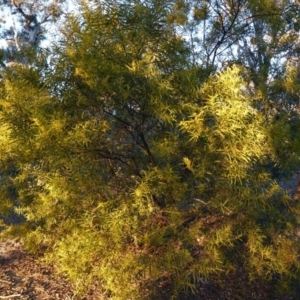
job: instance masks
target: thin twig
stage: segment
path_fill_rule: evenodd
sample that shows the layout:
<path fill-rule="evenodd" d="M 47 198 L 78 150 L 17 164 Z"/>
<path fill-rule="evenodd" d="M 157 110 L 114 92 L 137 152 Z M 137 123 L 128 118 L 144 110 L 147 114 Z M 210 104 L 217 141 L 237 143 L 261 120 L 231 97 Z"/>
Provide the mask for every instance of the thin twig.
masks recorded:
<path fill-rule="evenodd" d="M 1 280 L 0 278 L 0 282 L 6 283 L 10 284 L 11 282 L 5 280 Z"/>
<path fill-rule="evenodd" d="M 194 200 L 200 202 L 205 205 L 207 205 L 207 203 L 200 199 L 194 198 Z"/>
<path fill-rule="evenodd" d="M 14 294 L 12 295 L 4 296 L 0 296 L 0 299 L 9 299 L 15 297 L 19 297 L 22 295 L 20 294 Z"/>

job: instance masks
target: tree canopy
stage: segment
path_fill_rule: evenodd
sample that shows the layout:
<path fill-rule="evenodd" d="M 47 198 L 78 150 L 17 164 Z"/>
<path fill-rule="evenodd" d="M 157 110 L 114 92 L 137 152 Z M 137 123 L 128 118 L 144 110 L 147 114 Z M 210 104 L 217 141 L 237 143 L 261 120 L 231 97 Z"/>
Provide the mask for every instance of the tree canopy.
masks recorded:
<path fill-rule="evenodd" d="M 195 292 L 203 280 L 212 280 L 218 283 L 242 270 L 249 280 L 257 279 L 276 282 L 278 290 L 296 292 L 293 285 L 299 278 L 299 205 L 278 183 L 279 178 L 296 170 L 299 164 L 298 54 L 298 5 L 283 1 L 170 1 L 166 0 L 144 1 L 80 1 L 76 12 L 64 16 L 63 25 L 59 27 L 59 40 L 53 41 L 44 59 L 40 60 L 35 45 L 24 44 L 23 58 L 30 49 L 31 58 L 1 69 L 0 102 L 1 215 L 9 214 L 12 209 L 24 217 L 24 222 L 5 226 L 2 236 L 20 236 L 30 251 L 41 253 L 46 261 L 53 263 L 73 281 L 81 292 L 93 281 L 100 282 L 107 297 L 113 299 L 155 299 L 163 286 L 168 288 L 168 298 L 179 299 L 183 293 Z"/>

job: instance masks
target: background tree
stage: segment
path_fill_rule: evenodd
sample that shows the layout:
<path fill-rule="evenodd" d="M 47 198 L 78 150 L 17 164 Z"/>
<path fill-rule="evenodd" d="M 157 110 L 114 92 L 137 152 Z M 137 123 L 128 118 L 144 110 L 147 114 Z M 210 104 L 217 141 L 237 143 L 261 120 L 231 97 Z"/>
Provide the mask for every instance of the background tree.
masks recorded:
<path fill-rule="evenodd" d="M 46 3 L 39 1 L 8 1 L 4 0 L 0 2 L 1 13 L 1 17 L 0 21 L 1 25 L 1 32 L 0 37 L 6 42 L 6 46 L 2 48 L 1 57 L 2 66 L 10 66 L 16 63 L 20 63 L 27 64 L 29 59 L 28 55 L 32 57 L 33 52 L 41 57 L 45 58 L 45 54 L 40 42 L 46 38 L 47 25 L 55 23 L 63 13 L 63 6 L 64 1 L 57 0 Z M 35 63 L 38 57 L 34 55 Z"/>

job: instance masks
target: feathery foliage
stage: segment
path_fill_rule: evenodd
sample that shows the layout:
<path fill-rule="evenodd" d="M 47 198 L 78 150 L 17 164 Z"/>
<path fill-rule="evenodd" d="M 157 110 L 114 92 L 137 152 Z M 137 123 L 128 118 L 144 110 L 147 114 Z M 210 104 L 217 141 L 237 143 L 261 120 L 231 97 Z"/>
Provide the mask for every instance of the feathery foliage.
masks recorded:
<path fill-rule="evenodd" d="M 163 285 L 170 287 L 170 297 L 177 299 L 182 292 L 194 292 L 202 279 L 222 280 L 224 276 L 243 268 L 250 278 L 272 279 L 276 276 L 285 284 L 299 275 L 299 242 L 294 232 L 298 225 L 299 207 L 269 174 L 266 164 L 277 159 L 273 130 L 279 125 L 271 125 L 265 113 L 257 108 L 256 95 L 248 92 L 242 68 L 234 65 L 209 76 L 207 69 L 194 63 L 187 42 L 177 34 L 179 4 L 172 6 L 172 1 L 128 2 L 105 1 L 92 7 L 82 1 L 80 18 L 69 16 L 63 31 L 63 39 L 56 45 L 51 64 L 35 66 L 17 65 L 4 72 L 1 82 L 0 117 L 0 154 L 3 170 L 13 161 L 15 172 L 1 177 L 1 203 L 9 203 L 9 197 L 17 206 L 15 210 L 27 219 L 24 223 L 9 227 L 3 234 L 21 236 L 31 251 L 43 251 L 46 261 L 53 262 L 76 283 L 80 292 L 93 280 L 100 281 L 108 297 L 115 299 L 153 299 Z M 9 192 L 12 187 L 17 195 L 16 200 Z M 282 139 L 287 136 L 282 127 Z"/>

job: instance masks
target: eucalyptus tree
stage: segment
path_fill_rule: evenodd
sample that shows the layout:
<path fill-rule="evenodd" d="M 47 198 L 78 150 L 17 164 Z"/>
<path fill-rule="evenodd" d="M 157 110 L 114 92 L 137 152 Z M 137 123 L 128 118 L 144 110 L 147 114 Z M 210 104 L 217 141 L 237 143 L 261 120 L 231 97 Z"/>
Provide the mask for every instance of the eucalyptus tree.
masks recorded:
<path fill-rule="evenodd" d="M 0 36 L 4 44 L 2 48 L 2 53 L 1 58 L 2 66 L 11 66 L 17 63 L 26 64 L 33 52 L 36 54 L 40 54 L 40 59 L 43 54 L 41 46 L 41 42 L 46 39 L 46 35 L 51 36 L 51 32 L 48 31 L 51 29 L 50 25 L 55 23 L 63 13 L 63 3 L 66 1 L 56 0 L 46 2 L 40 1 L 36 1 L 2 0 L 0 4 L 1 12 L 0 26 L 1 31 Z M 35 61 L 37 58 L 35 55 Z"/>

